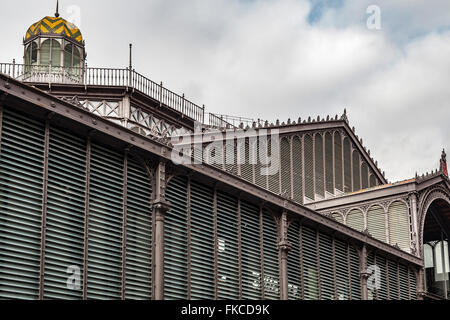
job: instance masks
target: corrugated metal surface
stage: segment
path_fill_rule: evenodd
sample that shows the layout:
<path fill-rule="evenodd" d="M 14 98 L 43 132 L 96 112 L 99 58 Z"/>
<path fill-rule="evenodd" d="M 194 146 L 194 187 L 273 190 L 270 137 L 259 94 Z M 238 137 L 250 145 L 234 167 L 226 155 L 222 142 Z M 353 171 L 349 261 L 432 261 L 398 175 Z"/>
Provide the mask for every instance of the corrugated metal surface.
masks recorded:
<path fill-rule="evenodd" d="M 129 159 L 127 171 L 127 216 L 126 239 L 126 266 L 125 299 L 151 299 L 151 277 L 152 239 L 152 227 L 151 188 L 150 179 L 144 169 L 136 162 Z"/>
<path fill-rule="evenodd" d="M 270 161 L 267 167 L 275 168 L 276 173 L 268 175 L 269 189 L 270 191 L 276 194 L 280 194 L 280 158 L 280 142 L 275 140 L 273 142 L 271 136 L 268 142 L 268 153 Z"/>
<path fill-rule="evenodd" d="M 278 239 L 277 228 L 275 221 L 269 212 L 263 209 L 263 246 L 264 268 L 264 295 L 265 299 L 269 299 L 274 300 L 280 298 L 279 285 L 279 272 L 277 240 Z"/>
<path fill-rule="evenodd" d="M 335 238 L 335 251 L 336 273 L 337 300 L 347 300 L 350 298 L 349 279 L 348 253 L 348 247 L 346 243 Z"/>
<path fill-rule="evenodd" d="M 386 242 L 386 227 L 385 223 L 386 215 L 383 208 L 378 205 L 370 207 L 367 214 L 367 220 L 368 230 L 371 235 L 377 239 L 381 241 Z"/>
<path fill-rule="evenodd" d="M 303 248 L 302 258 L 304 277 L 304 300 L 315 300 L 319 299 L 319 289 L 318 276 L 317 255 L 316 231 L 304 226 L 302 228 L 302 250 Z"/>
<path fill-rule="evenodd" d="M 242 273 L 242 299 L 261 299 L 261 265 L 260 248 L 259 225 L 259 208 L 251 204 L 241 200 L 241 229 Z"/>
<path fill-rule="evenodd" d="M 312 139 L 310 135 L 304 135 L 304 156 L 305 162 L 304 166 L 305 176 L 305 196 L 310 199 L 314 200 L 314 174 L 313 151 L 313 143 Z"/>
<path fill-rule="evenodd" d="M 291 160 L 290 143 L 287 137 L 286 138 L 281 139 L 281 164 L 280 168 L 281 172 L 281 194 L 286 194 L 290 198 L 292 193 L 291 188 Z"/>
<path fill-rule="evenodd" d="M 293 196 L 295 201 L 301 204 L 303 203 L 303 184 L 302 167 L 303 163 L 302 156 L 302 144 L 301 140 L 298 136 L 294 136 L 292 142 L 292 158 L 293 164 L 292 162 L 293 168 Z"/>
<path fill-rule="evenodd" d="M 388 212 L 389 220 L 389 224 L 390 244 L 393 245 L 397 244 L 403 250 L 410 252 L 410 233 L 409 222 L 408 209 L 406 204 L 400 201 L 394 201 L 389 207 Z"/>
<path fill-rule="evenodd" d="M 82 288 L 76 289 L 76 283 L 72 283 L 71 290 L 67 285 L 67 280 L 78 267 L 81 285 L 83 272 L 85 201 L 86 165 L 86 142 L 80 139 L 56 129 L 50 129 L 49 152 L 47 224 L 45 254 L 44 299 L 82 299 Z M 70 266 L 72 271 L 66 272 Z"/>
<path fill-rule="evenodd" d="M 288 240 L 292 246 L 291 250 L 288 256 L 288 300 L 299 300 L 301 297 L 301 275 L 300 252 L 300 225 L 298 221 L 293 221 L 290 225 L 288 231 Z"/>
<path fill-rule="evenodd" d="M 339 190 L 340 191 L 344 191 L 343 188 L 342 173 L 343 175 L 342 160 L 342 138 L 339 132 L 335 132 L 334 135 L 334 150 L 335 166 L 334 170 L 335 178 L 335 188 Z"/>
<path fill-rule="evenodd" d="M 351 286 L 351 299 L 354 300 L 361 300 L 361 293 L 360 272 L 360 265 L 359 256 L 355 248 L 351 245 L 349 247 L 350 260 L 350 264 Z"/>
<path fill-rule="evenodd" d="M 333 179 L 333 145 L 332 136 L 328 131 L 325 135 L 325 167 L 326 187 L 326 191 L 330 193 L 330 194 L 334 194 Z"/>
<path fill-rule="evenodd" d="M 194 181 L 191 181 L 191 243 L 190 247 L 191 255 L 191 299 L 214 299 L 214 233 L 213 210 L 213 194 L 212 189 Z"/>
<path fill-rule="evenodd" d="M 396 300 L 399 298 L 398 295 L 399 291 L 398 282 L 397 263 L 393 261 L 388 259 L 388 267 L 387 265 L 388 271 L 389 291 L 389 299 L 392 300 Z"/>
<path fill-rule="evenodd" d="M 43 171 L 44 153 L 44 128 L 42 124 L 4 108 L 1 145 L 0 170 L 0 231 L 2 235 L 0 239 L 0 298 L 27 299 L 34 299 L 38 298 L 40 255 Z"/>
<path fill-rule="evenodd" d="M 323 143 L 323 139 L 321 134 L 317 133 L 316 135 L 315 133 L 315 141 L 314 139 L 315 147 L 315 174 L 316 192 L 319 196 L 324 197 L 324 192 L 325 188 L 324 181 L 324 164 Z"/>
<path fill-rule="evenodd" d="M 358 151 L 354 150 L 353 153 L 352 158 L 353 156 L 352 162 L 353 160 L 353 191 L 356 191 L 361 189 L 360 172 L 360 159 Z"/>
<path fill-rule="evenodd" d="M 347 214 L 346 223 L 349 227 L 350 227 L 355 229 L 359 231 L 363 231 L 364 229 L 364 217 L 362 212 L 358 209 L 353 209 Z"/>
<path fill-rule="evenodd" d="M 400 299 L 403 300 L 409 300 L 409 290 L 408 271 L 408 267 L 402 264 L 399 264 L 399 270 L 400 290 Z"/>
<path fill-rule="evenodd" d="M 335 300 L 334 279 L 333 254 L 332 249 L 332 241 L 331 236 L 321 233 L 319 233 L 319 243 L 320 265 L 320 275 L 321 297 L 322 300 Z"/>
<path fill-rule="evenodd" d="M 123 155 L 92 143 L 91 156 L 91 162 L 89 216 L 88 266 L 87 285 L 87 299 L 121 299 L 122 258 L 123 181 Z"/>
<path fill-rule="evenodd" d="M 187 181 L 185 177 L 173 177 L 169 183 L 166 190 L 166 199 L 170 202 L 171 208 L 165 215 L 164 232 L 164 299 L 187 299 Z"/>
<path fill-rule="evenodd" d="M 238 250 L 238 234 L 237 199 L 224 193 L 217 191 L 217 213 L 218 251 L 218 299 L 239 299 Z"/>
<path fill-rule="evenodd" d="M 344 152 L 344 192 L 350 192 L 352 191 L 351 170 L 352 170 L 351 165 L 351 151 L 349 138 L 345 137 L 344 140 L 343 146 Z"/>

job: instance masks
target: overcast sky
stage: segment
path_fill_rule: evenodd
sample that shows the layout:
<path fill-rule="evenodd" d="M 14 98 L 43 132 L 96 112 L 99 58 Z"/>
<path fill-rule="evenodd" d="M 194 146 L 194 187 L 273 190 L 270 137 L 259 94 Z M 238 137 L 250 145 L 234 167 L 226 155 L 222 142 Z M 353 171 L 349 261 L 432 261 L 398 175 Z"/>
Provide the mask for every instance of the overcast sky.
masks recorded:
<path fill-rule="evenodd" d="M 395 181 L 413 177 L 416 171 L 420 173 L 438 168 L 442 147 L 450 153 L 450 1 L 446 0 L 234 0 L 79 0 L 61 0 L 60 15 L 78 23 L 85 39 L 89 66 L 124 67 L 128 66 L 128 43 L 134 44 L 134 66 L 137 71 L 181 94 L 198 104 L 205 104 L 208 111 L 273 121 L 341 114 L 346 107 L 350 122 L 390 181 Z M 1 37 L 0 62 L 22 61 L 23 51 L 22 40 L 29 25 L 55 12 L 55 0 L 21 0 L 17 1 L 2 1 L 0 5 Z M 381 30 L 369 29 L 366 22 L 371 15 L 365 12 L 370 5 L 377 5 L 381 10 Z"/>

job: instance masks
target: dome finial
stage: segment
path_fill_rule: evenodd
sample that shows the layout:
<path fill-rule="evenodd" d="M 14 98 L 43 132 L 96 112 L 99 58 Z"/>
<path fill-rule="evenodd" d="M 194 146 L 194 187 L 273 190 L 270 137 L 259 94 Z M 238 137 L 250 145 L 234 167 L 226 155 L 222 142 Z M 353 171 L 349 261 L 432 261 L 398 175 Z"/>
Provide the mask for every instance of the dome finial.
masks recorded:
<path fill-rule="evenodd" d="M 59 0 L 57 0 L 56 8 L 55 17 L 59 17 Z"/>

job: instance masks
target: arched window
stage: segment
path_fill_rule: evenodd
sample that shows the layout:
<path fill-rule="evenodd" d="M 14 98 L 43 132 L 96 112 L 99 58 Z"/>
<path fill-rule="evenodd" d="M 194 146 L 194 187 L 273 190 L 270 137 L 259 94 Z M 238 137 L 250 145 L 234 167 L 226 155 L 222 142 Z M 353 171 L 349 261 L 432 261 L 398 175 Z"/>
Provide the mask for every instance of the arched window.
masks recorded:
<path fill-rule="evenodd" d="M 41 46 L 40 59 L 40 65 L 47 66 L 49 65 L 54 66 L 61 66 L 61 47 L 58 41 L 57 41 L 53 39 L 49 39 L 44 41 Z"/>
<path fill-rule="evenodd" d="M 26 50 L 25 57 L 25 64 L 28 65 L 35 65 L 37 62 L 37 45 L 35 42 L 31 42 L 33 43 L 29 44 Z"/>
<path fill-rule="evenodd" d="M 389 207 L 388 213 L 389 215 L 390 244 L 393 245 L 397 244 L 402 250 L 409 252 L 410 250 L 410 234 L 409 219 L 408 208 L 404 202 L 400 201 L 394 201 Z"/>
<path fill-rule="evenodd" d="M 335 162 L 334 161 L 335 169 L 335 188 L 341 191 L 344 191 L 343 187 L 342 174 L 342 140 L 341 136 L 339 132 L 335 132 L 334 135 L 334 142 Z"/>
<path fill-rule="evenodd" d="M 348 213 L 346 221 L 346 224 L 350 227 L 359 231 L 363 231 L 364 227 L 364 217 L 362 211 L 358 209 L 353 209 Z"/>
<path fill-rule="evenodd" d="M 361 189 L 360 176 L 360 159 L 358 151 L 354 150 L 353 153 L 353 191 L 356 191 Z"/>
<path fill-rule="evenodd" d="M 305 165 L 304 163 L 305 169 L 305 196 L 314 201 L 314 175 L 313 152 L 313 141 L 311 135 L 306 135 L 304 139 L 304 148 Z"/>
<path fill-rule="evenodd" d="M 64 49 L 64 67 L 69 68 L 79 68 L 81 65 L 81 57 L 79 49 L 74 45 L 72 44 L 67 44 Z"/>
<path fill-rule="evenodd" d="M 351 157 L 350 142 L 348 138 L 345 138 L 343 143 L 344 147 L 344 192 L 350 192 L 352 191 L 351 170 Z"/>
<path fill-rule="evenodd" d="M 333 145 L 332 136 L 328 131 L 325 135 L 325 167 L 326 187 L 326 191 L 334 195 L 333 180 Z"/>
<path fill-rule="evenodd" d="M 324 168 L 323 145 L 323 139 L 321 134 L 317 133 L 315 136 L 315 176 L 316 190 L 316 194 L 320 196 L 320 197 L 324 197 Z"/>
<path fill-rule="evenodd" d="M 386 216 L 384 210 L 381 206 L 376 205 L 371 207 L 368 211 L 367 216 L 367 227 L 370 234 L 377 239 L 381 241 L 386 242 L 386 227 L 385 220 Z"/>
<path fill-rule="evenodd" d="M 369 187 L 368 174 L 368 167 L 366 163 L 364 161 L 361 167 L 361 171 L 362 189 L 365 189 Z"/>

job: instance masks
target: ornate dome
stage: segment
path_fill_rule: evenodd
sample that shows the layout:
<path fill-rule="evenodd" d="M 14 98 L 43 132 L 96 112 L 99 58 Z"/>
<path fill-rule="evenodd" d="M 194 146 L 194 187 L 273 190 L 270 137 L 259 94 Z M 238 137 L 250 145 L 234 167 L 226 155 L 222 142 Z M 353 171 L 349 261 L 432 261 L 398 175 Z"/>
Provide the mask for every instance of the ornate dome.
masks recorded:
<path fill-rule="evenodd" d="M 65 36 L 76 41 L 81 44 L 83 41 L 82 35 L 78 27 L 62 18 L 58 16 L 54 17 L 47 16 L 30 26 L 26 32 L 25 41 L 36 36 L 41 35 L 56 35 Z"/>

